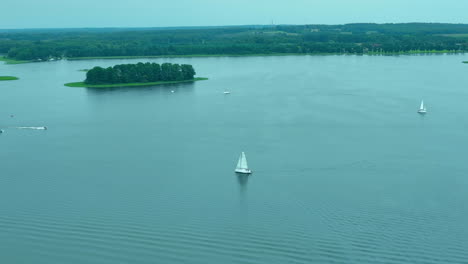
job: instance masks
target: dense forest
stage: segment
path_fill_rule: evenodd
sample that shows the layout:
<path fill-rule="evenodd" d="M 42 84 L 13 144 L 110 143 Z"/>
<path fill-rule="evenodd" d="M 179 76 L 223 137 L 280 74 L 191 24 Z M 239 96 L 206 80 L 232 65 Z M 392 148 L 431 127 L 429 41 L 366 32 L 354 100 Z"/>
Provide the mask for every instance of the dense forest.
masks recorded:
<path fill-rule="evenodd" d="M 94 85 L 101 84 L 112 84 L 135 83 L 141 83 L 165 81 L 175 81 L 190 80 L 194 79 L 195 71 L 192 65 L 185 64 L 179 65 L 180 64 L 163 63 L 162 65 L 155 63 L 140 63 L 136 64 L 126 64 L 116 65 L 112 67 L 105 68 L 99 67 L 95 67 L 87 72 L 85 83 Z"/>
<path fill-rule="evenodd" d="M 173 28 L 136 28 L 104 29 L 57 29 L 17 30 L 0 30 L 0 53 L 6 54 L 8 58 L 19 60 L 34 60 L 39 61 L 63 58 L 122 56 L 166 56 L 189 55 L 234 55 L 269 54 L 313 54 L 322 53 L 361 54 L 411 52 L 468 52 L 468 24 L 410 23 L 402 24 L 356 24 L 334 25 L 285 25 Z"/>

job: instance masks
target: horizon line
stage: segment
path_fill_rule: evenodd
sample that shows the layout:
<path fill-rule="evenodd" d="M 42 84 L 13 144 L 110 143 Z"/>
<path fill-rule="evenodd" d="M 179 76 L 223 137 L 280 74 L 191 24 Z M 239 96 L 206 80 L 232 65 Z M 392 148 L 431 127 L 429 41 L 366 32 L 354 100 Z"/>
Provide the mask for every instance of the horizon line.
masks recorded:
<path fill-rule="evenodd" d="M 310 25 L 325 26 L 339 26 L 361 24 L 373 24 L 377 25 L 396 24 L 435 24 L 458 25 L 468 25 L 468 23 L 459 23 L 437 22 L 385 22 L 381 23 L 371 22 L 352 22 L 348 23 L 326 24 L 317 23 L 317 24 L 312 23 L 300 24 L 247 24 L 225 25 L 206 25 L 184 26 L 113 26 L 91 27 L 41 27 L 33 28 L 35 27 L 27 28 L 0 28 L 0 31 L 13 30 L 47 30 L 88 29 L 170 29 L 193 28 L 214 28 L 237 27 L 256 27 L 263 26 L 261 27 L 284 26 L 306 26 Z"/>

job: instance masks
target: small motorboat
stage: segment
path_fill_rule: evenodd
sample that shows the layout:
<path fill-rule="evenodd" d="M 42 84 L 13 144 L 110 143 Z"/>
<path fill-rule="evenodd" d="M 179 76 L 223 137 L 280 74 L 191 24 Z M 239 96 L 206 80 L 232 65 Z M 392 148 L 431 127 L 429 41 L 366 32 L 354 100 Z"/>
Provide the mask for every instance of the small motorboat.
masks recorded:
<path fill-rule="evenodd" d="M 39 127 L 16 127 L 14 128 L 21 129 L 25 129 L 40 130 L 47 130 L 47 127 L 45 126 L 41 126 Z"/>

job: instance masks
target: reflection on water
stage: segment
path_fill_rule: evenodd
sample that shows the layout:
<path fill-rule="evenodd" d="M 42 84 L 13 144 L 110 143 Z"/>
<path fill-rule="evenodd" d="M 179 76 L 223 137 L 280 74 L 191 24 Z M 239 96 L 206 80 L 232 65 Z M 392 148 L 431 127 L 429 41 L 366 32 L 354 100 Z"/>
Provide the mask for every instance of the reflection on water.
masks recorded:
<path fill-rule="evenodd" d="M 247 187 L 247 185 L 250 175 L 246 174 L 236 173 L 238 182 L 240 187 L 240 190 L 243 192 L 245 192 Z"/>
<path fill-rule="evenodd" d="M 145 93 L 145 94 L 149 92 L 154 93 L 171 93 L 171 91 L 178 92 L 193 92 L 194 86 L 194 82 L 189 82 L 187 83 L 168 84 L 162 85 L 145 86 L 123 87 L 99 88 L 85 88 L 88 95 L 98 95 L 116 93 L 132 93 L 136 94 L 141 93 Z"/>

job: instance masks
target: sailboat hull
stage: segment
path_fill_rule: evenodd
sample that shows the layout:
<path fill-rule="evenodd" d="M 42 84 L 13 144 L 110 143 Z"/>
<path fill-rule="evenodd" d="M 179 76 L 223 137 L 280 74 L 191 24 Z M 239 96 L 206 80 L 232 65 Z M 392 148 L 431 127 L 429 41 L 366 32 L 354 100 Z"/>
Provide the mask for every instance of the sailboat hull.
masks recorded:
<path fill-rule="evenodd" d="M 418 110 L 418 113 L 421 114 L 426 114 L 426 110 Z"/>
<path fill-rule="evenodd" d="M 235 169 L 235 172 L 238 173 L 246 174 L 250 174 L 253 172 L 249 169 Z"/>

